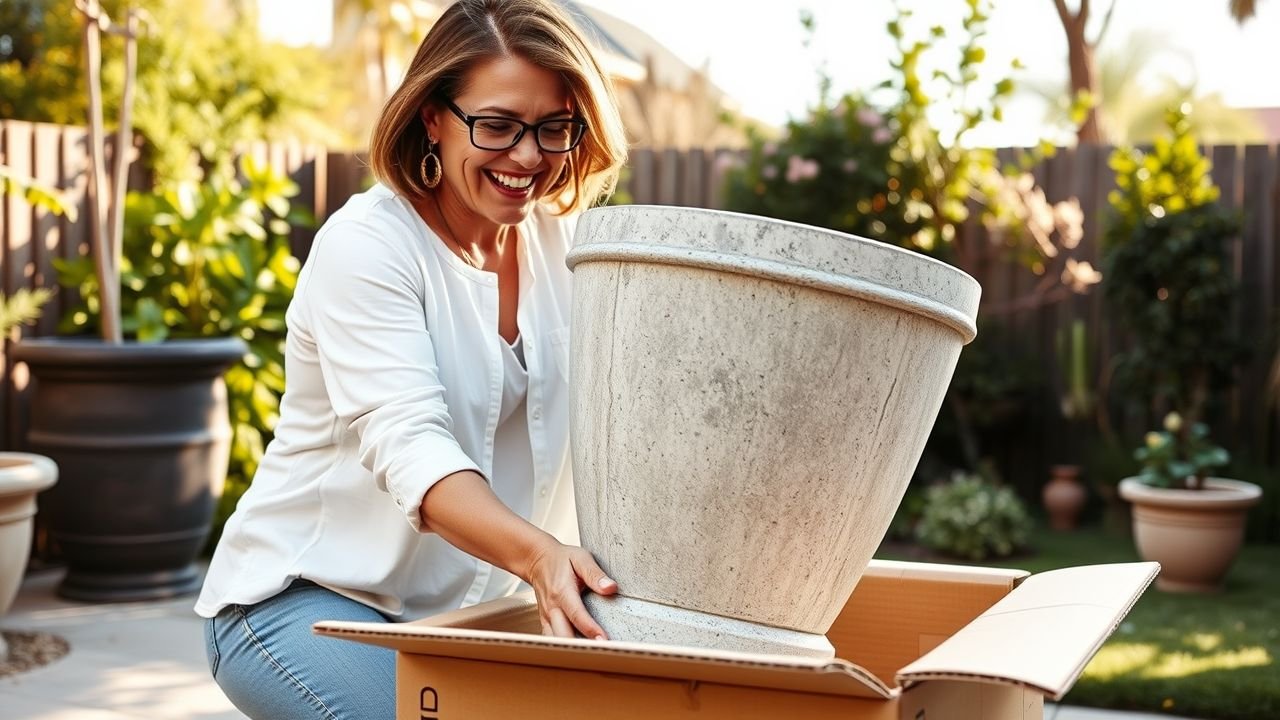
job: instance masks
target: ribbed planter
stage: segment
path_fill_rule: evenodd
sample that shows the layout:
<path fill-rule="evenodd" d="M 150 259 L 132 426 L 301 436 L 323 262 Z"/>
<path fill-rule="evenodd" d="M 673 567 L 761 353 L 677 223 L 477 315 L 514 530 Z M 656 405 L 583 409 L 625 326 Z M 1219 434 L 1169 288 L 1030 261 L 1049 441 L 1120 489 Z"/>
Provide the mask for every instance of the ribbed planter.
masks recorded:
<path fill-rule="evenodd" d="M 929 436 L 963 345 L 973 338 L 980 288 L 971 277 L 946 264 L 878 242 L 792 223 L 717 211 L 669 207 L 626 206 L 593 210 L 582 215 L 568 263 L 574 275 L 571 430 L 577 506 L 583 544 L 618 582 L 623 595 L 615 599 L 588 596 L 590 610 L 614 638 L 830 657 L 833 648 L 824 638 L 887 530 Z"/>
<path fill-rule="evenodd" d="M 93 601 L 141 600 L 175 596 L 198 590 L 199 576 L 194 562 L 210 530 L 216 492 L 225 478 L 231 436 L 223 372 L 247 351 L 239 339 L 182 340 L 151 344 L 108 345 L 94 340 L 44 338 L 24 341 L 16 347 L 15 358 L 28 364 L 35 381 L 28 437 L 29 449 L 52 458 L 60 466 L 61 480 L 47 496 L 41 512 L 69 567 L 58 593 L 70 598 Z"/>
<path fill-rule="evenodd" d="M 1255 484 L 1223 478 L 1206 478 L 1204 489 L 1198 490 L 1151 487 L 1134 478 L 1127 478 L 1119 483 L 1119 495 L 1132 504 L 1132 524 L 1135 543 L 1141 558 L 1161 563 L 1161 572 L 1156 584 L 1159 589 L 1171 592 L 1215 592 L 1221 590 L 1222 583 L 1242 546 L 1248 510 L 1261 500 L 1261 488 Z"/>

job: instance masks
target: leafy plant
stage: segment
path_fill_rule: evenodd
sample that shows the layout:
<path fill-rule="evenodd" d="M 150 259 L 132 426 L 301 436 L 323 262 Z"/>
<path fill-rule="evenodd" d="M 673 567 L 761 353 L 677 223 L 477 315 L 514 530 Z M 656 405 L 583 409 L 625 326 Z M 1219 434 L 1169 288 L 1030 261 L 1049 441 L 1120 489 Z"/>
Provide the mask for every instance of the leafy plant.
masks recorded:
<path fill-rule="evenodd" d="M 19 174 L 10 167 L 0 164 L 0 196 L 11 194 L 21 195 L 28 204 L 52 213 L 65 216 L 70 222 L 75 222 L 78 214 L 76 206 L 70 203 L 62 192 L 55 188 L 49 187 L 35 179 Z"/>
<path fill-rule="evenodd" d="M 0 342 L 7 338 L 12 329 L 20 325 L 29 324 L 38 320 L 41 314 L 43 305 L 53 296 L 49 290 L 42 288 L 32 290 L 24 288 L 18 290 L 7 298 L 0 294 Z"/>
<path fill-rule="evenodd" d="M 290 251 L 288 236 L 291 224 L 315 224 L 307 211 L 292 208 L 289 199 L 299 192 L 294 182 L 246 156 L 240 161 L 243 181 L 227 173 L 212 173 L 204 183 L 188 181 L 149 193 L 129 193 L 126 204 L 126 229 L 122 262 L 122 303 L 124 332 L 148 342 L 169 338 L 240 337 L 249 347 L 248 354 L 225 374 L 233 434 L 230 470 L 219 523 L 253 476 L 278 415 L 279 399 L 284 389 L 285 311 L 295 289 L 299 264 Z M 84 258 L 72 262 L 55 261 L 62 285 L 79 289 L 80 302 L 64 316 L 60 331 L 79 334 L 92 330 L 98 319 L 99 303 L 92 261 Z"/>
<path fill-rule="evenodd" d="M 1180 488 L 1194 486 L 1215 469 L 1225 467 L 1230 461 L 1230 456 L 1225 449 L 1212 443 L 1208 427 L 1203 423 L 1195 423 L 1184 430 L 1184 422 L 1177 413 L 1168 413 L 1163 422 L 1163 430 L 1146 433 L 1144 446 L 1136 450 L 1134 457 L 1144 465 L 1138 477 L 1144 483 L 1155 487 Z"/>
<path fill-rule="evenodd" d="M 941 553 L 976 561 L 992 557 L 1005 557 L 1026 546 L 1032 527 L 1031 519 L 1023 504 L 1010 488 L 992 484 L 979 476 L 956 473 L 949 482 L 932 486 L 926 492 L 925 507 L 916 528 L 916 539 L 926 546 Z"/>
<path fill-rule="evenodd" d="M 1118 150 L 1111 158 L 1118 186 L 1109 199 L 1117 215 L 1105 234 L 1106 296 L 1115 317 L 1132 338 L 1132 347 L 1117 358 L 1117 383 L 1135 405 L 1171 409 L 1178 419 L 1179 437 L 1174 445 L 1184 462 L 1194 441 L 1192 435 L 1211 409 L 1217 395 L 1230 386 L 1247 350 L 1232 321 L 1240 290 L 1230 262 L 1230 246 L 1240 234 L 1240 218 L 1217 204 L 1218 191 L 1209 177 L 1209 162 L 1202 156 L 1188 125 L 1186 107 L 1171 110 L 1167 119 L 1172 136 L 1158 139 L 1150 153 L 1129 149 Z M 1197 469 L 1191 486 L 1200 488 L 1204 475 Z"/>
<path fill-rule="evenodd" d="M 335 69 L 318 48 L 293 48 L 265 40 L 258 31 L 251 4 L 234 3 L 220 16 L 227 25 L 208 29 L 209 17 L 201 3 L 195 11 L 187 0 L 100 0 L 108 18 L 123 22 L 127 6 L 144 13 L 150 20 L 137 42 L 136 102 L 133 107 L 135 127 L 144 140 L 142 158 L 160 184 L 198 177 L 200 167 L 231 168 L 236 144 L 278 136 L 326 141 L 334 138 L 318 119 L 328 108 L 344 106 L 333 99 L 342 92 L 334 79 Z M 0 3 L 0 26 L 10 38 L 10 53 L 0 48 L 0 117 L 71 125 L 83 124 L 89 105 L 84 89 L 86 63 L 82 46 L 82 16 L 76 11 L 75 0 L 5 0 Z M 108 35 L 102 39 L 103 110 L 107 118 L 118 115 L 124 82 L 123 41 Z"/>

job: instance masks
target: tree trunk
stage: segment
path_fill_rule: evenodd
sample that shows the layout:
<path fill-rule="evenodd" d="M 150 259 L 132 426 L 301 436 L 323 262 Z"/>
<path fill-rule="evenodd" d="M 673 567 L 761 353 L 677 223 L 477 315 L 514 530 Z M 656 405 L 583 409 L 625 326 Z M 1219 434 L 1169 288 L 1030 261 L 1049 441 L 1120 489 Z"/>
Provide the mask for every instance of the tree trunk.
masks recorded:
<path fill-rule="evenodd" d="M 1070 91 L 1070 99 L 1073 103 L 1082 91 L 1087 91 L 1091 98 L 1091 106 L 1077 132 L 1077 144 L 1101 144 L 1102 136 L 1097 109 L 1099 101 L 1094 51 L 1097 40 L 1090 42 L 1086 35 L 1086 27 L 1089 15 L 1089 0 L 1081 0 L 1079 10 L 1074 14 L 1066 7 L 1065 0 L 1053 0 L 1067 37 Z M 1108 11 L 1104 27 L 1109 23 L 1111 13 Z"/>
<path fill-rule="evenodd" d="M 1094 49 L 1085 39 L 1083 24 L 1075 28 L 1069 28 L 1067 34 L 1071 97 L 1073 101 L 1080 95 L 1081 91 L 1087 91 L 1092 100 L 1092 104 L 1077 132 L 1077 144 L 1101 144 L 1103 140 L 1098 117 L 1097 106 L 1099 99 L 1097 87 L 1097 76 L 1094 58 Z"/>

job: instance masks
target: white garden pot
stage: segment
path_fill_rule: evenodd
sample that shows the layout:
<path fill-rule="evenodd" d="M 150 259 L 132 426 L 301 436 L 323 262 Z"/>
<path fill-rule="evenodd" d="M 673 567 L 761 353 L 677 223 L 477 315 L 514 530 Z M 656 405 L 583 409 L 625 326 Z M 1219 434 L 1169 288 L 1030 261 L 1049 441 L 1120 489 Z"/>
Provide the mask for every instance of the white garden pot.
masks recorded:
<path fill-rule="evenodd" d="M 8 611 L 21 584 L 29 555 L 37 493 L 51 487 L 57 480 L 57 465 L 45 456 L 24 453 L 0 452 L 0 617 Z M 7 658 L 7 649 L 0 638 L 0 662 Z"/>
<path fill-rule="evenodd" d="M 621 598 L 588 597 L 589 607 L 612 638 L 829 657 L 833 648 L 823 637 L 846 601 L 889 526 L 930 433 L 963 345 L 973 339 L 980 287 L 970 276 L 946 264 L 878 242 L 797 224 L 726 212 L 674 207 L 625 206 L 595 209 L 582 215 L 568 263 L 574 274 L 571 444 L 582 542 L 620 586 Z"/>

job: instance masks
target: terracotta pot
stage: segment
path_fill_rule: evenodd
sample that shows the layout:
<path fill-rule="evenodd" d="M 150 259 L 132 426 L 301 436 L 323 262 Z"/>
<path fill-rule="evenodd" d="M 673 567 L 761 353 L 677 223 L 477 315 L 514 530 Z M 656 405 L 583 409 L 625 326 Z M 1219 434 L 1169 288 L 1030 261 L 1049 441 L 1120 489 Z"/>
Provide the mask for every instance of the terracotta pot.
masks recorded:
<path fill-rule="evenodd" d="M 1073 530 L 1077 525 L 1078 516 L 1085 503 L 1087 496 L 1086 488 L 1079 482 L 1080 467 L 1073 465 L 1058 465 L 1051 468 L 1051 478 L 1042 491 L 1042 501 L 1049 515 L 1051 527 L 1056 530 Z"/>
<path fill-rule="evenodd" d="M 43 456 L 24 453 L 0 452 L 0 617 L 8 611 L 21 584 L 30 552 L 37 493 L 51 487 L 57 481 L 58 469 L 52 460 Z M 0 637 L 0 662 L 7 658 L 7 648 Z"/>
<path fill-rule="evenodd" d="M 1135 478 L 1127 478 L 1119 484 L 1119 494 L 1133 505 L 1133 532 L 1139 554 L 1143 559 L 1158 562 L 1163 566 L 1156 587 L 1171 592 L 1211 592 L 1218 591 L 1243 542 L 1247 510 L 1261 500 L 1261 490 L 1257 485 L 1232 479 L 1207 478 L 1203 490 L 1171 489 L 1148 486 Z"/>
<path fill-rule="evenodd" d="M 627 206 L 596 209 L 582 215 L 568 263 L 575 275 L 572 332 L 572 432 L 576 497 L 582 541 L 620 585 L 621 599 L 587 596 L 591 610 L 613 638 L 830 657 L 832 648 L 823 636 L 843 606 L 887 530 L 932 428 L 963 345 L 973 338 L 980 286 L 952 266 L 886 244 L 792 223 L 731 213 L 686 208 Z"/>

